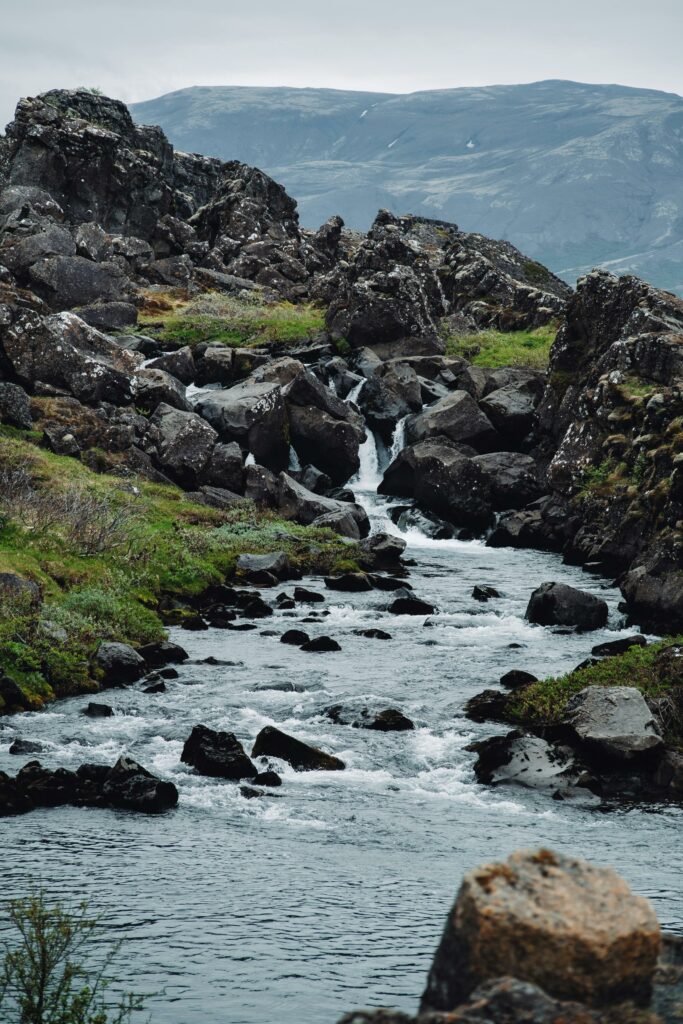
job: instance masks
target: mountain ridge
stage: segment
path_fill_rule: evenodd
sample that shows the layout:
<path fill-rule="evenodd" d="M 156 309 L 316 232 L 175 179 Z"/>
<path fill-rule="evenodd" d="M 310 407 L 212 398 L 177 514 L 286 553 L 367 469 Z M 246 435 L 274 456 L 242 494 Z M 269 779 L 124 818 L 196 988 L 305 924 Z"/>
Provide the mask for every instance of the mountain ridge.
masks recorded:
<path fill-rule="evenodd" d="M 608 265 L 617 272 L 634 272 L 670 289 L 683 292 L 683 98 L 674 93 L 617 85 L 600 85 L 550 80 L 518 86 L 503 85 L 405 93 L 386 93 L 307 88 L 231 86 L 196 86 L 130 106 L 137 122 L 160 124 L 177 148 L 255 163 L 283 184 L 298 201 L 302 223 L 313 228 L 337 211 L 351 227 L 366 228 L 379 207 L 452 221 L 464 229 L 509 240 L 571 281 L 594 265 Z"/>

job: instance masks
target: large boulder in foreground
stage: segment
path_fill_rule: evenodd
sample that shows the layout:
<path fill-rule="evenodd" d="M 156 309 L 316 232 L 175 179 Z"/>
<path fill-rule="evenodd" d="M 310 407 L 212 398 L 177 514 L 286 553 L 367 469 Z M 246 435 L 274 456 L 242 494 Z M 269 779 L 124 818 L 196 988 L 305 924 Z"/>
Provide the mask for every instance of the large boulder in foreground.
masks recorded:
<path fill-rule="evenodd" d="M 563 720 L 587 752 L 622 761 L 633 761 L 660 749 L 663 745 L 663 739 L 658 733 L 652 713 L 642 693 L 634 687 L 622 686 L 593 686 L 586 687 L 573 697 L 567 705 Z"/>
<path fill-rule="evenodd" d="M 526 619 L 530 622 L 546 626 L 560 625 L 573 627 L 586 631 L 598 629 L 606 625 L 608 614 L 608 606 L 604 600 L 593 595 L 561 583 L 549 582 L 543 584 L 532 593 L 525 615 Z"/>
<path fill-rule="evenodd" d="M 184 745 L 181 757 L 181 761 L 192 766 L 202 775 L 224 778 L 236 781 L 245 778 L 253 778 L 259 772 L 244 750 L 243 746 L 232 733 L 212 730 L 202 725 L 196 725 Z"/>
<path fill-rule="evenodd" d="M 267 726 L 260 731 L 256 738 L 252 752 L 252 757 L 265 756 L 272 756 L 288 762 L 297 771 L 328 770 L 343 770 L 345 766 L 344 762 L 338 758 L 320 750 L 282 732 L 275 727 Z"/>
<path fill-rule="evenodd" d="M 450 1011 L 464 1001 L 480 983 L 507 975 L 540 986 L 548 995 L 596 1006 L 630 1000 L 644 1005 L 649 999 L 661 941 L 657 917 L 647 900 L 632 893 L 625 881 L 612 870 L 546 850 L 515 852 L 506 862 L 483 865 L 466 874 L 448 920 L 430 972 L 421 1007 L 422 1011 Z"/>

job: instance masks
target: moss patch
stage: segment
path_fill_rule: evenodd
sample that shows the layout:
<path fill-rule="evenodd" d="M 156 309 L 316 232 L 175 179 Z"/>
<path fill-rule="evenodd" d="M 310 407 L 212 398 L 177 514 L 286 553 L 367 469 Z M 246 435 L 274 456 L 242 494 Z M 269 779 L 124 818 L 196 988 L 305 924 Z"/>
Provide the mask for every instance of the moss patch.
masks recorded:
<path fill-rule="evenodd" d="M 464 357 L 477 366 L 492 368 L 507 366 L 520 366 L 543 370 L 547 368 L 550 350 L 556 335 L 556 329 L 550 326 L 529 331 L 502 332 L 494 331 L 483 331 L 478 333 L 465 335 L 452 335 L 446 338 L 446 354 Z"/>
<path fill-rule="evenodd" d="M 78 461 L 39 449 L 18 431 L 0 433 L 0 572 L 11 572 L 35 581 L 42 588 L 43 604 L 39 612 L 6 599 L 0 613 L 0 668 L 18 683 L 33 705 L 92 686 L 87 662 L 101 639 L 113 639 L 139 645 L 165 636 L 158 608 L 165 598 L 191 599 L 211 585 L 231 577 L 241 552 L 265 553 L 276 549 L 286 551 L 292 565 L 306 572 L 331 572 L 357 555 L 357 548 L 329 530 L 298 526 L 245 500 L 224 512 L 193 503 L 176 487 L 94 473 Z M 84 500 L 86 509 L 105 507 L 119 511 L 116 540 L 84 548 L 82 537 L 73 528 L 72 505 L 79 511 Z M 8 484 L 8 476 L 16 472 L 29 480 L 29 496 Z M 61 501 L 65 495 L 75 501 Z"/>
<path fill-rule="evenodd" d="M 286 345 L 301 343 L 315 336 L 324 329 L 324 309 L 309 303 L 267 302 L 261 297 L 238 298 L 218 293 L 208 293 L 188 301 L 172 299 L 167 302 L 169 309 L 159 309 L 158 302 L 143 310 L 139 321 L 143 328 L 154 329 L 156 338 L 170 346 L 196 345 L 200 343 L 217 342 L 233 347 L 252 347 L 275 343 Z"/>

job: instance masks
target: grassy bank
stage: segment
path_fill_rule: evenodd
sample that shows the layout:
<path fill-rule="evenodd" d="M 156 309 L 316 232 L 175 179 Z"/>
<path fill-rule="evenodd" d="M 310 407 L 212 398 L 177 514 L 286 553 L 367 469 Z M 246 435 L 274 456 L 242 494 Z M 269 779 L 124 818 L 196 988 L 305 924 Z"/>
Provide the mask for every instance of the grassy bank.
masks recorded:
<path fill-rule="evenodd" d="M 634 647 L 621 655 L 603 660 L 596 664 L 562 676 L 544 679 L 512 694 L 507 706 L 507 716 L 512 722 L 534 727 L 550 726 L 559 724 L 570 699 L 586 686 L 629 686 L 638 688 L 646 698 L 665 698 L 674 688 L 683 686 L 683 658 L 678 658 L 672 650 L 683 644 L 683 637 L 675 637 L 644 647 Z M 683 741 L 683 725 L 672 703 L 669 741 L 676 743 Z"/>
<path fill-rule="evenodd" d="M 304 571 L 328 571 L 355 558 L 355 550 L 330 531 L 303 527 L 278 518 L 245 500 L 224 513 L 193 502 L 175 487 L 93 473 L 77 460 L 58 456 L 36 447 L 31 436 L 4 426 L 0 430 L 0 572 L 14 573 L 40 585 L 43 605 L 35 610 L 27 599 L 3 597 L 0 612 L 0 668 L 18 684 L 32 705 L 97 686 L 92 679 L 88 661 L 101 639 L 116 639 L 136 645 L 162 638 L 165 632 L 158 611 L 161 598 L 190 599 L 211 584 L 231 577 L 239 553 L 286 550 L 292 564 Z"/>
<path fill-rule="evenodd" d="M 254 347 L 266 344 L 294 345 L 306 341 L 320 332 L 324 326 L 324 310 L 310 303 L 268 302 L 256 294 L 252 297 L 239 298 L 219 293 L 207 293 L 189 300 L 164 294 L 154 293 L 148 296 L 140 317 L 141 329 L 150 329 L 161 342 L 172 347 L 212 342 L 218 342 L 231 347 Z"/>
<path fill-rule="evenodd" d="M 446 338 L 446 351 L 448 355 L 456 355 L 467 359 L 475 365 L 488 368 L 511 366 L 529 367 L 535 369 L 544 370 L 548 367 L 549 352 L 556 335 L 556 327 L 549 326 L 533 330 L 510 332 L 484 331 L 472 334 L 452 335 Z"/>

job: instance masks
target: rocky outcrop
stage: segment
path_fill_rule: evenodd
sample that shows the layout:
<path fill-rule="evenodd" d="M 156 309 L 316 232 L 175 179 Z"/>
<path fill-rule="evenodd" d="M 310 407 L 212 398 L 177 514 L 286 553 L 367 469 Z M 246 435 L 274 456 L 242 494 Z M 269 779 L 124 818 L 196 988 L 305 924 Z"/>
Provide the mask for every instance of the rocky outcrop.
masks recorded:
<path fill-rule="evenodd" d="M 332 755 L 322 751 L 284 733 L 272 726 L 267 726 L 261 730 L 256 738 L 252 751 L 252 757 L 269 756 L 278 758 L 287 762 L 297 771 L 318 771 L 343 770 L 345 766 L 344 762 Z"/>

